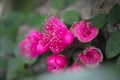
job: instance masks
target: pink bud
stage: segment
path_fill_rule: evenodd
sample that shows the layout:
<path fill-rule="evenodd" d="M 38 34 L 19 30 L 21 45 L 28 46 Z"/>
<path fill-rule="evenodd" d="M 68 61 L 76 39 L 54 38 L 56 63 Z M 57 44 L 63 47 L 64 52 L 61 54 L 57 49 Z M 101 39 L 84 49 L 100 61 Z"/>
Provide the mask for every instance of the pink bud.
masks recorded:
<path fill-rule="evenodd" d="M 98 34 L 99 31 L 93 24 L 86 20 L 82 20 L 82 21 L 78 23 L 74 23 L 70 30 L 71 30 L 71 31 L 74 35 L 74 36 L 78 38 L 78 40 L 85 43 L 88 42 L 92 41 Z"/>
<path fill-rule="evenodd" d="M 45 45 L 45 40 L 43 40 L 44 38 L 43 39 L 43 34 L 37 31 L 30 31 L 32 32 L 28 32 L 30 33 L 26 35 L 25 39 L 20 42 L 19 44 L 19 48 L 22 55 L 26 57 L 31 59 L 32 58 L 36 57 L 42 54 L 48 50 L 48 47 L 46 46 L 47 42 Z"/>
<path fill-rule="evenodd" d="M 81 62 L 87 66 L 88 66 L 91 65 L 89 66 L 95 65 L 95 67 L 97 63 L 98 64 L 102 61 L 103 57 L 103 56 L 100 50 L 96 48 L 91 46 L 92 47 L 88 47 L 84 52 L 78 54 L 79 59 L 80 57 Z"/>
<path fill-rule="evenodd" d="M 67 58 L 66 60 L 65 56 L 61 55 L 52 55 L 48 57 L 47 62 L 48 67 L 48 71 L 54 73 L 58 73 L 64 70 L 67 65 Z"/>

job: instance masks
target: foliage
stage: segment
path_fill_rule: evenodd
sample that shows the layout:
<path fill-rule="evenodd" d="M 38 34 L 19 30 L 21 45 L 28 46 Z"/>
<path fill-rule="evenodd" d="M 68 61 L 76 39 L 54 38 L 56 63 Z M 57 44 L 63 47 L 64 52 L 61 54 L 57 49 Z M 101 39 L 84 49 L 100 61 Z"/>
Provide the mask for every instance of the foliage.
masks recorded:
<path fill-rule="evenodd" d="M 119 53 L 120 55 L 120 47 L 119 49 L 120 45 L 120 31 L 112 33 L 108 39 L 106 46 L 106 55 L 109 59 L 110 58 L 117 56 Z"/>
<path fill-rule="evenodd" d="M 80 13 L 74 10 L 69 10 L 62 13 L 64 14 L 61 14 L 61 20 L 63 20 L 63 21 L 66 25 L 70 25 L 70 26 L 74 23 L 72 22 L 77 22 L 81 20 Z"/>
<path fill-rule="evenodd" d="M 120 20 L 120 5 L 119 4 L 115 4 L 110 11 L 108 15 L 108 19 L 107 17 L 108 23 L 110 23 L 112 25 L 113 25 L 119 22 Z"/>
<path fill-rule="evenodd" d="M 105 24 L 107 20 L 106 21 L 106 17 L 105 14 L 99 14 L 95 16 L 94 16 L 91 20 L 96 27 L 98 28 L 102 28 Z"/>

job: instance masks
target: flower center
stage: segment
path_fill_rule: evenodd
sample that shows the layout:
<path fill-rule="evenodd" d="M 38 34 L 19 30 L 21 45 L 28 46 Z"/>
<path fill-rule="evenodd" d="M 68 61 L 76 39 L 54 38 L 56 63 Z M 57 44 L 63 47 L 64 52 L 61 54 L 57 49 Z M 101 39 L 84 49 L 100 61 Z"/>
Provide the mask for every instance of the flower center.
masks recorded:
<path fill-rule="evenodd" d="M 91 29 L 84 29 L 82 34 L 83 34 L 84 37 L 88 37 L 91 33 Z"/>

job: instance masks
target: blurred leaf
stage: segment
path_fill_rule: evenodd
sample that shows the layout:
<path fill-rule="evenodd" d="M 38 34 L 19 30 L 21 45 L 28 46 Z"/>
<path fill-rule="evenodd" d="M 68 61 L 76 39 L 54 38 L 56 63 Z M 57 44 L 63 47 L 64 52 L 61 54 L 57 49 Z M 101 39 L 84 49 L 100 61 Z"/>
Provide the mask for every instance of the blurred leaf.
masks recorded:
<path fill-rule="evenodd" d="M 2 37 L 0 37 L 0 56 L 3 57 L 7 54 L 11 54 L 13 50 L 13 43 L 12 42 L 8 37 L 4 36 Z"/>
<path fill-rule="evenodd" d="M 67 6 L 68 6 L 72 4 L 78 0 L 64 0 L 65 2 L 64 1 L 66 7 Z"/>
<path fill-rule="evenodd" d="M 18 77 L 22 79 L 23 78 L 32 77 L 33 75 L 31 71 L 29 70 L 24 69 L 20 69 L 16 71 L 17 74 L 17 78 Z"/>
<path fill-rule="evenodd" d="M 64 8 L 65 7 L 64 0 L 51 0 L 51 5 L 54 9 L 59 10 Z"/>
<path fill-rule="evenodd" d="M 2 68 L 6 69 L 7 65 L 7 60 L 5 58 L 1 57 L 0 58 L 0 68 Z"/>
<path fill-rule="evenodd" d="M 58 10 L 58 11 L 67 7 L 77 1 L 78 0 L 51 0 L 51 7 L 52 7 L 57 10 Z"/>
<path fill-rule="evenodd" d="M 91 21 L 97 28 L 101 28 L 105 25 L 106 21 L 106 17 L 105 14 L 99 14 L 97 15 L 91 19 Z"/>
<path fill-rule="evenodd" d="M 107 19 L 110 24 L 113 25 L 118 22 L 120 21 L 120 5 L 119 4 L 115 4 L 111 9 L 108 15 L 108 18 Z"/>
<path fill-rule="evenodd" d="M 8 36 L 14 43 L 16 41 L 16 37 L 18 32 L 18 29 L 21 23 L 23 23 L 23 22 L 25 19 L 25 15 L 24 14 L 15 12 L 16 13 L 11 13 L 6 16 L 6 18 L 0 20 L 0 36 Z"/>
<path fill-rule="evenodd" d="M 111 58 L 117 56 L 119 53 L 120 55 L 120 31 L 112 33 L 108 39 L 106 47 L 106 56 L 107 58 Z"/>
<path fill-rule="evenodd" d="M 43 15 L 31 14 L 30 14 L 27 19 L 26 22 L 28 25 L 34 27 L 32 26 L 36 26 L 40 28 L 40 30 L 43 30 L 43 23 L 45 19 L 45 16 Z"/>
<path fill-rule="evenodd" d="M 12 0 L 12 10 L 14 11 L 18 11 L 26 13 L 32 12 L 34 8 L 35 4 L 35 1 L 37 0 Z"/>
<path fill-rule="evenodd" d="M 117 61 L 117 65 L 120 65 L 120 56 L 119 56 Z"/>
<path fill-rule="evenodd" d="M 63 14 L 61 16 L 61 18 L 65 24 L 70 25 L 72 25 L 74 21 L 75 22 L 76 20 L 76 22 L 80 20 L 81 20 L 80 13 L 74 10 L 70 10 L 63 12 Z"/>
<path fill-rule="evenodd" d="M 25 21 L 27 14 L 26 14 L 19 12 L 12 12 L 8 14 L 6 18 L 6 21 L 11 23 L 18 24 L 19 24 L 19 25 Z"/>
<path fill-rule="evenodd" d="M 17 75 L 17 70 L 20 70 L 24 68 L 24 63 L 21 58 L 16 58 L 18 57 L 14 58 L 11 58 L 8 63 L 8 64 L 7 68 L 8 66 L 7 71 L 7 77 L 6 75 L 7 80 L 14 80 L 14 79 Z"/>

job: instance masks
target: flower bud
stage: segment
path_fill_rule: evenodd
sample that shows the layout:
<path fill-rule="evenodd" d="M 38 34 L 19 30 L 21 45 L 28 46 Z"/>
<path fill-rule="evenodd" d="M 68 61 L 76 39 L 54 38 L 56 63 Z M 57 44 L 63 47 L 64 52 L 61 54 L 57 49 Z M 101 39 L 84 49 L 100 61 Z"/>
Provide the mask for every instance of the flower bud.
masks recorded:
<path fill-rule="evenodd" d="M 61 55 L 52 55 L 48 57 L 47 62 L 48 67 L 48 71 L 54 73 L 58 73 L 64 70 L 67 65 L 67 58 L 66 60 L 65 56 Z"/>
<path fill-rule="evenodd" d="M 98 64 L 102 61 L 103 57 L 103 56 L 100 50 L 96 48 L 91 46 L 92 47 L 88 47 L 84 52 L 78 54 L 78 56 L 83 64 L 84 64 L 89 67 L 90 66 L 96 65 L 94 66 L 100 65 Z"/>
<path fill-rule="evenodd" d="M 75 22 L 72 26 L 70 30 L 73 34 L 74 36 L 78 38 L 78 40 L 84 43 L 90 42 L 91 41 L 97 36 L 99 31 L 93 24 L 86 20 L 83 20 L 78 23 Z"/>

